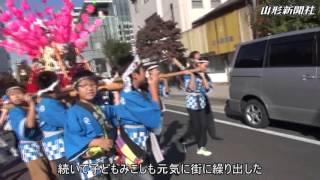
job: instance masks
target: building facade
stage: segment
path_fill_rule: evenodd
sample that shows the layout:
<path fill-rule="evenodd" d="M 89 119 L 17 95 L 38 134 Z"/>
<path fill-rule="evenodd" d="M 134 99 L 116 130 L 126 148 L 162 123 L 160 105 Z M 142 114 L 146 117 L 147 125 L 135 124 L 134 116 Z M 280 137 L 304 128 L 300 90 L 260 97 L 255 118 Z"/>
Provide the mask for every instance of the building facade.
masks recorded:
<path fill-rule="evenodd" d="M 4 48 L 0 47 L 0 73 L 12 73 L 10 59 L 10 55 Z M 4 38 L 2 34 L 0 32 L 0 40 L 4 40 Z M 0 24 L 0 27 L 3 27 L 3 24 Z"/>
<path fill-rule="evenodd" d="M 209 68 L 210 73 L 209 75 L 214 82 L 228 82 L 229 78 L 230 67 L 236 47 L 239 43 L 251 40 L 253 39 L 253 33 L 251 27 L 250 19 L 252 11 L 252 5 L 247 3 L 245 0 L 229 0 L 193 23 L 193 28 L 186 32 L 182 33 L 182 42 L 187 50 L 187 53 L 195 49 L 199 50 L 204 57 L 211 61 Z"/>
<path fill-rule="evenodd" d="M 3 73 L 9 73 L 13 72 L 11 71 L 10 58 L 10 54 L 9 56 L 8 52 L 6 52 L 4 48 L 0 48 L 0 72 Z"/>
<path fill-rule="evenodd" d="M 177 26 L 181 29 L 182 32 L 186 31 L 192 28 L 192 22 L 203 16 L 209 12 L 220 4 L 227 0 L 131 0 L 130 11 L 132 19 L 133 24 L 134 34 L 136 34 L 140 29 L 144 27 L 146 20 L 154 14 L 158 14 L 162 19 L 167 20 L 172 20 L 177 22 Z"/>
<path fill-rule="evenodd" d="M 135 34 L 142 28 L 144 27 L 147 20 L 155 14 L 157 14 L 165 20 L 172 20 L 177 22 L 177 26 L 181 29 L 182 35 L 181 41 L 187 50 L 185 55 L 187 56 L 191 51 L 198 50 L 206 59 L 210 60 L 209 75 L 213 82 L 228 82 L 230 69 L 230 65 L 232 60 L 236 45 L 242 42 L 252 39 L 252 31 L 250 27 L 250 7 L 246 5 L 246 0 L 186 0 L 135 0 L 130 6 L 131 15 L 134 23 L 134 30 Z"/>
<path fill-rule="evenodd" d="M 134 0 L 134 3 L 131 3 L 130 8 L 132 19 L 134 23 L 134 30 L 135 34 L 142 28 L 144 27 L 147 20 L 155 14 L 157 14 L 165 20 L 172 20 L 177 22 L 177 26 L 181 29 L 182 33 L 181 41 L 187 50 L 185 55 L 188 55 L 191 51 L 198 50 L 204 58 L 210 60 L 209 75 L 213 82 L 228 82 L 229 78 L 230 67 L 236 47 L 239 43 L 254 39 L 250 22 L 250 17 L 252 12 L 252 8 L 255 3 L 248 4 L 248 2 L 253 2 L 255 1 L 237 0 L 180 0 Z"/>
<path fill-rule="evenodd" d="M 12 70 L 11 65 L 12 67 L 10 60 L 10 55 L 4 48 L 0 47 L 0 73 L 12 73 Z M 4 7 L 4 1 L 1 1 L 0 4 L 0 12 L 2 12 L 2 8 Z M 0 32 L 0 40 L 4 40 L 4 38 L 2 34 Z M 1 22 L 0 24 L 0 28 L 3 28 L 4 26 Z"/>
<path fill-rule="evenodd" d="M 103 52 L 104 42 L 105 44 L 106 39 L 113 39 L 118 40 L 122 42 L 132 43 L 132 45 L 134 41 L 133 28 L 129 11 L 129 0 L 85 0 L 83 5 L 80 9 L 79 7 L 74 9 L 74 18 L 75 22 L 79 20 L 81 13 L 85 11 L 86 6 L 89 4 L 95 4 L 96 11 L 91 15 L 89 19 L 92 24 L 97 17 L 103 19 L 103 25 L 97 28 L 96 32 L 92 33 L 89 38 L 88 43 L 88 47 L 84 50 L 83 55 L 86 59 L 91 60 L 90 62 L 95 72 L 102 74 L 103 73 L 109 73 L 111 69 L 107 62 L 106 58 Z"/>

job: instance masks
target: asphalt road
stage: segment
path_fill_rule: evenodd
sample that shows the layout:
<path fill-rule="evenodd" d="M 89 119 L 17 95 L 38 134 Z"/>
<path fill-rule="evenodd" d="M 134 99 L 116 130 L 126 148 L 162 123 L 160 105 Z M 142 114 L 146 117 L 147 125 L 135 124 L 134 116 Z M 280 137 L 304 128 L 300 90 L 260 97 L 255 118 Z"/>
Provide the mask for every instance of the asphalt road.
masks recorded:
<path fill-rule="evenodd" d="M 164 101 L 167 103 L 166 107 L 163 136 L 161 142 L 166 152 L 165 157 L 165 164 L 179 164 L 187 170 L 184 172 L 189 174 L 155 176 L 155 180 L 210 180 L 214 179 L 221 180 L 320 180 L 320 155 L 319 129 L 305 126 L 287 123 L 283 123 L 279 121 L 272 121 L 271 126 L 262 130 L 251 129 L 244 125 L 237 119 L 231 119 L 225 116 L 224 111 L 224 101 L 211 101 L 215 114 L 217 134 L 222 139 L 218 140 L 208 140 L 208 148 L 214 153 L 209 157 L 205 157 L 196 155 L 196 145 L 190 143 L 186 154 L 178 152 L 175 142 L 186 130 L 188 119 L 184 106 L 183 97 L 173 97 Z M 16 179 L 20 180 L 28 179 L 27 169 L 17 160 L 12 163 L 0 167 L 1 179 Z M 208 172 L 197 172 L 195 167 L 204 167 Z"/>
<path fill-rule="evenodd" d="M 196 145 L 190 146 L 183 162 L 188 164 L 199 163 L 214 164 L 219 163 L 223 163 L 225 167 L 224 175 L 210 174 L 195 178 L 201 180 L 217 179 L 230 180 L 250 180 L 248 179 L 259 180 L 318 180 L 320 176 L 320 169 L 318 163 L 320 160 L 318 153 L 320 153 L 320 144 L 313 144 L 272 134 L 267 134 L 263 132 L 259 132 L 249 129 L 243 128 L 240 122 L 236 122 L 219 113 L 214 113 L 217 119 L 241 125 L 240 127 L 216 122 L 217 132 L 222 139 L 223 140 L 209 140 L 208 145 L 208 149 L 212 150 L 213 155 L 209 157 L 204 157 L 196 155 Z M 167 112 L 165 126 L 169 127 L 175 124 L 181 128 L 177 130 L 177 134 L 181 134 L 185 129 L 185 124 L 188 118 L 183 114 L 177 112 L 185 112 L 183 108 L 172 106 L 167 106 L 168 109 L 176 111 L 176 112 Z M 231 170 L 227 169 L 230 165 L 234 166 L 238 163 L 244 165 L 257 163 L 262 168 L 261 175 L 254 174 L 248 175 L 232 173 L 226 175 Z M 170 178 L 176 180 L 180 179 L 191 180 L 196 177 L 187 175 Z M 279 132 L 272 129 L 269 130 L 275 132 Z M 177 136 L 173 136 L 173 142 Z M 288 134 L 295 136 L 294 134 Z"/>

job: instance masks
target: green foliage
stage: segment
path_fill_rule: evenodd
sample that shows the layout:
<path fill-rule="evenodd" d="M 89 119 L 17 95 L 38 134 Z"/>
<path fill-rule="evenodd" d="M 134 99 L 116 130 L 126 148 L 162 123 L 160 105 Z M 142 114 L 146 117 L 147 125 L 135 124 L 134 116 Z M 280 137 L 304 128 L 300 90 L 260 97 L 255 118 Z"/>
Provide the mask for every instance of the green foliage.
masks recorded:
<path fill-rule="evenodd" d="M 107 39 L 104 45 L 104 53 L 109 60 L 111 66 L 115 67 L 119 66 L 119 59 L 121 59 L 123 57 L 129 56 L 131 53 L 132 49 L 131 44 L 123 42 L 117 41 L 119 40 Z"/>

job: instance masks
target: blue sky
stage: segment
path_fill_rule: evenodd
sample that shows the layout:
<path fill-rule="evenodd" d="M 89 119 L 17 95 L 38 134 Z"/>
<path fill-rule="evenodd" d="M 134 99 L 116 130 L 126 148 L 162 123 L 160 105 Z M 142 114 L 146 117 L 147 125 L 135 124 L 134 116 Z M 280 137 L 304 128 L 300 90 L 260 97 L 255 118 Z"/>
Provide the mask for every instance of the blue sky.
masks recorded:
<path fill-rule="evenodd" d="M 58 8 L 62 6 L 62 2 L 64 1 L 60 0 L 47 0 L 47 4 L 50 6 Z M 75 6 L 81 6 L 83 4 L 83 0 L 72 0 L 72 2 L 73 2 Z M 29 4 L 33 4 L 34 3 L 40 5 L 42 5 L 42 3 L 38 3 L 42 1 L 40 0 L 27 0 Z"/>
<path fill-rule="evenodd" d="M 62 0 L 47 0 L 48 5 L 58 8 L 62 6 Z M 27 0 L 27 1 L 30 5 L 34 5 L 33 7 L 37 9 L 37 8 L 41 9 L 42 5 L 41 0 Z M 81 6 L 83 4 L 83 0 L 72 0 L 72 2 L 73 2 L 75 6 Z M 5 5 L 6 0 L 0 0 L 0 4 L 2 7 L 4 3 Z M 14 3 L 18 3 L 21 1 L 19 0 L 13 0 L 16 2 Z"/>
<path fill-rule="evenodd" d="M 44 6 L 43 5 L 41 2 L 41 0 L 27 0 L 27 1 L 32 8 L 34 10 L 38 11 L 42 11 Z M 48 7 L 49 6 L 53 7 L 57 10 L 61 8 L 63 4 L 62 2 L 64 1 L 60 0 L 47 0 Z M 15 67 L 14 67 L 16 63 L 21 61 L 23 59 L 29 59 L 26 57 L 21 57 L 14 53 L 10 53 L 11 58 L 12 68 L 15 69 Z M 82 6 L 83 2 L 83 0 L 72 0 L 73 3 L 75 7 L 80 6 Z M 4 6 L 6 0 L 0 0 L 0 6 L 5 9 L 6 9 Z M 20 3 L 20 0 L 14 0 L 16 4 Z"/>

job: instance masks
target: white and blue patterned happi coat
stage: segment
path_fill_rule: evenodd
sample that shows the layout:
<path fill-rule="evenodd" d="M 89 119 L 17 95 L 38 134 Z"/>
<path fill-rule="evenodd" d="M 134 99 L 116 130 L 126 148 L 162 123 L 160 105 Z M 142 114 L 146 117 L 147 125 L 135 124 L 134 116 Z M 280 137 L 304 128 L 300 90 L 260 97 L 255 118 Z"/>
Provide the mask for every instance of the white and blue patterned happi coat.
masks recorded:
<path fill-rule="evenodd" d="M 204 109 L 206 105 L 206 101 L 205 94 L 202 92 L 205 92 L 202 82 L 202 80 L 200 77 L 196 76 L 195 79 L 195 84 L 196 88 L 195 91 L 190 90 L 188 87 L 188 85 L 190 81 L 190 76 L 185 76 L 184 78 L 185 88 L 187 93 L 186 100 L 186 108 L 193 110 L 197 110 Z"/>

